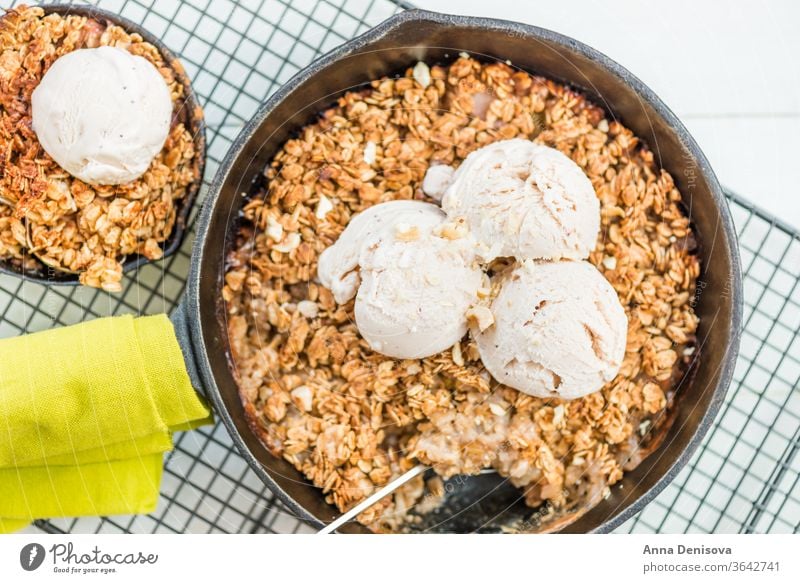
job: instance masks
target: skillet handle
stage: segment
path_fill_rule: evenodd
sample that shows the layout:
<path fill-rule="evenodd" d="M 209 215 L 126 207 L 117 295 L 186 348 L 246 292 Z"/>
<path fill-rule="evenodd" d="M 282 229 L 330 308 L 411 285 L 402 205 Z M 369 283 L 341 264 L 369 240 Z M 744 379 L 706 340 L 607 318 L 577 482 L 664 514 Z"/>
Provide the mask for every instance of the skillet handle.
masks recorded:
<path fill-rule="evenodd" d="M 185 305 L 182 300 L 172 312 L 169 317 L 174 327 L 175 335 L 184 358 L 187 372 L 192 385 L 199 394 L 206 398 L 207 393 L 202 382 L 196 363 L 195 357 L 191 342 L 191 335 L 187 318 L 187 314 Z"/>

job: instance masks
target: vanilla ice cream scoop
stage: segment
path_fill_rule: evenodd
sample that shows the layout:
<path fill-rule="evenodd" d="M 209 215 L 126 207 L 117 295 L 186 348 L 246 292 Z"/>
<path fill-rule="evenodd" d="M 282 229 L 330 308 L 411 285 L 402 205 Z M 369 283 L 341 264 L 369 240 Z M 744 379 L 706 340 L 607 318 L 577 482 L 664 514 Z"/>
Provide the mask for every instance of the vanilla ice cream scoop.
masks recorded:
<path fill-rule="evenodd" d="M 477 292 L 483 281 L 482 272 L 475 263 L 471 245 L 465 239 L 449 240 L 436 235 L 435 230 L 419 228 L 413 239 L 399 230 L 395 239 L 386 239 L 365 253 L 361 263 L 361 284 L 356 297 L 355 316 L 357 326 L 362 336 L 375 351 L 397 358 L 422 358 L 441 352 L 457 343 L 467 332 L 466 312 L 477 300 Z"/>
<path fill-rule="evenodd" d="M 535 262 L 525 261 L 504 277 L 500 290 L 491 305 L 495 323 L 482 332 L 476 326 L 471 329 L 485 367 L 497 381 L 532 396 L 575 399 L 599 390 L 616 376 L 624 358 L 627 335 L 627 318 L 614 289 L 595 267 L 584 261 Z"/>
<path fill-rule="evenodd" d="M 557 150 L 523 139 L 512 139 L 493 143 L 469 154 L 456 171 L 442 199 L 442 207 L 451 219 L 464 218 L 477 244 L 476 252 L 483 261 L 489 262 L 498 257 L 514 257 L 518 259 L 585 259 L 595 246 L 600 226 L 600 210 L 598 198 L 589 179 L 571 159 Z"/>
<path fill-rule="evenodd" d="M 172 103 L 168 86 L 158 70 L 146 59 L 115 47 L 104 46 L 98 48 L 74 50 L 57 59 L 48 70 L 32 94 L 32 125 L 43 148 L 66 171 L 84 182 L 101 185 L 115 185 L 134 181 L 142 175 L 162 148 L 169 133 L 172 115 Z"/>
<path fill-rule="evenodd" d="M 335 243 L 323 251 L 318 260 L 318 275 L 320 282 L 332 292 L 337 303 L 344 304 L 355 296 L 360 282 L 358 270 L 360 257 L 366 248 L 385 238 L 394 238 L 395 226 L 413 225 L 418 229 L 428 231 L 443 221 L 444 213 L 435 205 L 419 201 L 399 200 L 374 205 L 353 216 Z"/>
<path fill-rule="evenodd" d="M 376 205 L 354 217 L 334 245 L 323 251 L 318 264 L 318 273 L 321 283 L 332 290 L 337 301 L 346 302 L 356 290 L 355 319 L 359 332 L 373 350 L 395 358 L 423 358 L 445 350 L 461 339 L 467 331 L 466 312 L 475 301 L 484 276 L 475 262 L 471 242 L 465 237 L 453 237 L 454 229 L 448 229 L 445 215 L 436 205 L 416 201 L 395 201 Z"/>

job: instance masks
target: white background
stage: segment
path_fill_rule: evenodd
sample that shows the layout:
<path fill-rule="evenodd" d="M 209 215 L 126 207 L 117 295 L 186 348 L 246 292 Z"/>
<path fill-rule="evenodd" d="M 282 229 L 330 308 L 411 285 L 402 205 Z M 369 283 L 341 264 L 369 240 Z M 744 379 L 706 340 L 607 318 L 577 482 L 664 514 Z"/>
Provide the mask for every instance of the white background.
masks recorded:
<path fill-rule="evenodd" d="M 800 4 L 793 0 L 719 0 L 652 2 L 637 0 L 571 0 L 414 0 L 418 7 L 442 12 L 486 16 L 521 21 L 567 34 L 605 53 L 641 78 L 680 116 L 707 155 L 721 183 L 800 230 L 800 186 L 796 177 L 800 164 Z"/>

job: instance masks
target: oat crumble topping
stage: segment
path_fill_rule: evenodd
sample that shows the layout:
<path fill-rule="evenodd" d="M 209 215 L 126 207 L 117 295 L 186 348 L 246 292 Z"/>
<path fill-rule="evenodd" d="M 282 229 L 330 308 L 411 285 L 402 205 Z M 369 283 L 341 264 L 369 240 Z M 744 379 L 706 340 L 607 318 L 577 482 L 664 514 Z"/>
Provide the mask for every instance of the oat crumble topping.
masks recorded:
<path fill-rule="evenodd" d="M 267 187 L 250 198 L 227 267 L 223 291 L 230 343 L 241 394 L 253 426 L 269 450 L 289 461 L 323 492 L 328 501 L 345 510 L 419 462 L 431 465 L 442 478 L 492 467 L 523 490 L 528 505 L 548 507 L 543 520 L 562 518 L 597 503 L 608 489 L 643 458 L 673 399 L 675 382 L 686 369 L 698 321 L 690 303 L 700 269 L 690 222 L 681 209 L 680 195 L 668 173 L 656 167 L 652 154 L 631 132 L 577 92 L 558 83 L 517 70 L 504 63 L 483 64 L 463 54 L 448 66 L 408 69 L 403 77 L 374 80 L 368 89 L 350 92 L 283 146 L 265 172 Z M 472 151 L 491 142 L 521 136 L 558 149 L 573 159 L 589 177 L 601 202 L 601 237 L 589 259 L 616 289 L 629 321 L 626 356 L 619 374 L 599 392 L 573 401 L 534 398 L 495 382 L 483 367 L 475 343 L 467 336 L 451 350 L 420 360 L 396 360 L 371 351 L 354 326 L 353 300 L 342 306 L 315 280 L 317 257 L 343 230 L 351 216 L 376 203 L 397 199 L 430 200 L 421 189 L 427 167 L 433 164 L 457 165 Z M 358 517 L 375 531 L 397 530 L 444 495 L 440 477 L 425 482 L 420 476 Z M 477 310 L 470 316 L 487 327 L 486 315 Z M 324 199 L 331 205 L 322 218 L 316 211 Z"/>

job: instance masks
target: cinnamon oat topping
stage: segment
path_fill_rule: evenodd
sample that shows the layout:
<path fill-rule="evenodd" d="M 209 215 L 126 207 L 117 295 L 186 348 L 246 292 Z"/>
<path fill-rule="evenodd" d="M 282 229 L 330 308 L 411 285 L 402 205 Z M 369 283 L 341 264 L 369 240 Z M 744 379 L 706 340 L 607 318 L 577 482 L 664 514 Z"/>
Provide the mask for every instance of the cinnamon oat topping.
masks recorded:
<path fill-rule="evenodd" d="M 419 462 L 432 465 L 442 477 L 493 467 L 522 489 L 530 506 L 548 505 L 542 516 L 555 519 L 595 503 L 642 458 L 674 395 L 674 381 L 685 369 L 698 321 L 690 303 L 699 269 L 690 222 L 680 208 L 680 195 L 668 173 L 656 167 L 652 154 L 631 132 L 578 93 L 558 83 L 498 63 L 484 64 L 462 55 L 448 67 L 430 66 L 429 77 L 409 69 L 404 77 L 375 80 L 368 90 L 350 92 L 282 147 L 266 171 L 267 188 L 246 202 L 243 223 L 228 264 L 223 294 L 227 309 L 229 337 L 242 397 L 254 426 L 269 450 L 289 461 L 343 511 Z M 341 307 L 315 279 L 317 256 L 337 238 L 352 215 L 378 202 L 397 199 L 428 199 L 420 188 L 429 164 L 458 164 L 472 151 L 493 141 L 522 136 L 558 149 L 571 157 L 590 177 L 601 203 L 602 235 L 589 259 L 615 287 L 629 320 L 627 353 L 619 375 L 599 392 L 574 401 L 535 398 L 496 383 L 482 367 L 475 344 L 468 337 L 452 349 L 422 360 L 398 361 L 373 352 L 359 336 L 354 323 L 352 301 Z M 358 517 L 376 531 L 394 530 L 421 508 L 425 488 L 422 476 Z M 322 218 L 315 211 L 324 199 L 332 205 Z"/>
<path fill-rule="evenodd" d="M 115 186 L 91 186 L 67 174 L 42 149 L 31 126 L 31 94 L 51 64 L 62 55 L 77 49 L 108 45 L 122 48 L 151 61 L 165 78 L 177 112 L 183 105 L 183 87 L 156 47 L 143 41 L 139 35 L 126 33 L 122 28 L 77 15 L 45 14 L 42 8 L 21 6 L 7 12 L 0 20 L 0 259 L 26 269 L 41 269 L 43 265 L 61 271 L 79 273 L 81 283 L 111 291 L 120 291 L 123 256 L 137 253 L 154 260 L 162 256 L 161 244 L 171 235 L 176 218 L 176 207 L 196 178 L 195 150 L 191 134 L 182 123 L 175 121 L 163 149 L 142 177 L 131 184 Z"/>

